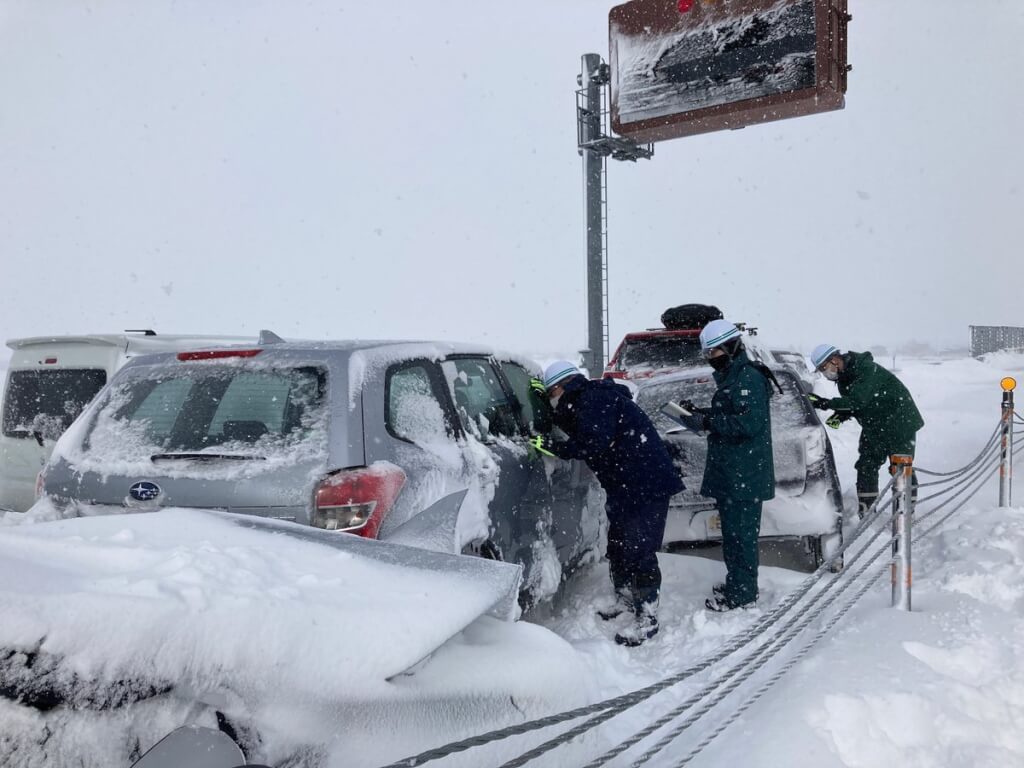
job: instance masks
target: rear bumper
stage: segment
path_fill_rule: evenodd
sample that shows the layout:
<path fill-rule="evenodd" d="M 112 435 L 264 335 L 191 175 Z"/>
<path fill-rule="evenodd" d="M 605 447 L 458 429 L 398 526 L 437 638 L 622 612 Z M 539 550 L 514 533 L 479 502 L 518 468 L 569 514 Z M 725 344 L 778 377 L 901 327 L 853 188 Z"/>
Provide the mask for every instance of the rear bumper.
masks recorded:
<path fill-rule="evenodd" d="M 787 494 L 784 486 L 777 489 L 776 497 L 763 503 L 760 538 L 790 538 L 825 535 L 839 532 L 842 525 L 841 498 L 827 477 L 811 477 L 796 496 Z M 684 491 L 671 500 L 666 526 L 664 543 L 682 541 L 713 541 L 721 538 L 720 522 L 714 500 Z"/>

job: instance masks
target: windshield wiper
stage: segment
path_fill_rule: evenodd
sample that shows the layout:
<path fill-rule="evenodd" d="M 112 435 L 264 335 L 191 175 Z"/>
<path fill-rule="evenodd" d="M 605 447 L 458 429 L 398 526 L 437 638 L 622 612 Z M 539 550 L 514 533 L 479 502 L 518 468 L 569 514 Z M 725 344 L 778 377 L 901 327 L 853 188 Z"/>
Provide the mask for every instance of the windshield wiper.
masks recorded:
<path fill-rule="evenodd" d="M 25 428 L 16 428 L 9 431 L 8 434 L 13 437 L 25 439 L 26 438 L 33 437 L 41 447 L 44 446 L 44 439 L 42 433 L 38 431 Z"/>
<path fill-rule="evenodd" d="M 163 453 L 151 455 L 150 459 L 154 462 L 164 460 L 201 460 L 205 461 L 214 460 L 234 460 L 238 461 L 261 460 L 265 460 L 267 457 L 256 455 L 230 454 L 187 452 L 179 453 Z"/>

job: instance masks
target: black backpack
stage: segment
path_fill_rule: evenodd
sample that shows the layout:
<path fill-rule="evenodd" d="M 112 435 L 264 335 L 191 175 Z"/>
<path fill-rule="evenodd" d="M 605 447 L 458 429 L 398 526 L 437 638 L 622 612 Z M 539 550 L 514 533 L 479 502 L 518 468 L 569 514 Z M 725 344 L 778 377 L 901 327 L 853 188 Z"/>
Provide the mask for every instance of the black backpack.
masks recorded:
<path fill-rule="evenodd" d="M 666 329 L 673 330 L 700 330 L 713 320 L 725 318 L 720 309 L 713 305 L 695 304 L 684 304 L 665 310 L 661 316 L 661 322 Z"/>

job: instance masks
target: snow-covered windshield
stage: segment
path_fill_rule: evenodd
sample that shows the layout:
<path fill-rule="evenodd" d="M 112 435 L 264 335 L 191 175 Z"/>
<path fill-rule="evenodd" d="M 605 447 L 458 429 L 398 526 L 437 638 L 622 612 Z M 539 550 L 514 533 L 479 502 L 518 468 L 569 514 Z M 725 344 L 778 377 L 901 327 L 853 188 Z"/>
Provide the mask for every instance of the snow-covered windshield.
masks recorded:
<path fill-rule="evenodd" d="M 672 336 L 629 339 L 625 341 L 618 360 L 620 369 L 643 368 L 694 367 L 706 365 L 697 337 Z"/>
<path fill-rule="evenodd" d="M 658 430 L 663 432 L 680 426 L 674 421 L 660 412 L 660 408 L 668 401 L 689 400 L 699 407 L 709 407 L 717 386 L 711 376 L 692 378 L 651 384 L 641 387 L 637 397 L 637 403 L 648 415 Z M 803 396 L 796 377 L 788 371 L 772 370 L 783 392 L 779 393 L 771 382 L 767 383 L 772 395 L 770 402 L 773 431 L 782 433 L 787 438 L 797 434 L 797 430 L 804 427 L 817 427 L 818 423 L 813 414 L 800 402 Z"/>
<path fill-rule="evenodd" d="M 324 373 L 312 367 L 269 369 L 201 365 L 136 369 L 114 384 L 98 411 L 82 447 L 85 453 L 119 457 L 127 451 L 139 457 L 170 453 L 238 453 L 258 457 L 281 453 L 319 431 L 323 423 Z"/>
<path fill-rule="evenodd" d="M 660 412 L 660 408 L 669 401 L 689 400 L 699 407 L 710 407 L 711 400 L 716 390 L 716 384 L 711 376 L 694 379 L 678 380 L 641 387 L 637 397 L 637 403 L 651 419 L 657 429 L 663 433 L 680 425 Z"/>

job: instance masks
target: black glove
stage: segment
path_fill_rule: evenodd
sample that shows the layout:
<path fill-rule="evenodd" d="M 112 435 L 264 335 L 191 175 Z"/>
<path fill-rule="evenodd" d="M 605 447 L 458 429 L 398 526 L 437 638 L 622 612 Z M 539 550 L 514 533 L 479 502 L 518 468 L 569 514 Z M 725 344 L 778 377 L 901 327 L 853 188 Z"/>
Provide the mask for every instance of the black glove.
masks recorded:
<path fill-rule="evenodd" d="M 696 432 L 709 430 L 709 417 L 705 414 L 695 413 L 689 416 L 680 416 L 679 420 L 689 429 Z"/>
<path fill-rule="evenodd" d="M 813 407 L 819 410 L 827 410 L 831 409 L 831 400 L 828 398 L 824 398 L 812 393 L 807 395 L 808 399 Z"/>
<path fill-rule="evenodd" d="M 710 409 L 697 406 L 690 400 L 683 399 L 678 401 L 678 405 L 682 408 L 694 414 L 704 414 L 708 413 Z"/>

